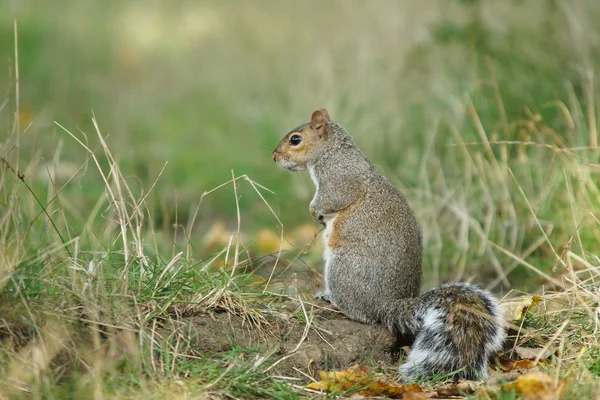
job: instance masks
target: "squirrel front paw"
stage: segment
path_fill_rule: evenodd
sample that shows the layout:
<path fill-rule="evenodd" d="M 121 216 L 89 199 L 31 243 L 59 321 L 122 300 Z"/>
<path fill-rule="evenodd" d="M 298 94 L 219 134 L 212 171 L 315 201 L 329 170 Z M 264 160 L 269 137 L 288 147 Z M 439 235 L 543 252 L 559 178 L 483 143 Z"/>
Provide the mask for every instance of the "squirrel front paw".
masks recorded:
<path fill-rule="evenodd" d="M 324 213 L 318 210 L 314 207 L 312 203 L 311 203 L 309 207 L 309 209 L 310 213 L 314 220 L 316 222 L 324 225 Z"/>
<path fill-rule="evenodd" d="M 331 292 L 327 290 L 324 291 L 315 293 L 315 299 L 324 301 L 331 302 Z"/>

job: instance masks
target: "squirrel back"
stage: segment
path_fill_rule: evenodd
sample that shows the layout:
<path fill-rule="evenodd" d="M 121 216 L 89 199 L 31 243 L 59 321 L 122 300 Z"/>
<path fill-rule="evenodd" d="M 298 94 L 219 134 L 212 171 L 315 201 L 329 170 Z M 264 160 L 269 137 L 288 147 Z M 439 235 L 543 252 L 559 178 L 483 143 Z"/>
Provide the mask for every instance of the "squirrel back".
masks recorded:
<path fill-rule="evenodd" d="M 315 296 L 328 302 L 351 318 L 360 322 L 383 324 L 396 336 L 415 337 L 412 353 L 400 370 L 406 380 L 442 373 L 462 377 L 487 376 L 487 358 L 498 350 L 503 340 L 504 330 L 498 321 L 497 300 L 488 293 L 470 285 L 460 284 L 450 285 L 428 291 L 420 297 L 422 247 L 421 230 L 403 194 L 385 178 L 355 144 L 351 137 L 339 123 L 331 121 L 325 109 L 314 111 L 310 122 L 295 128 L 283 138 L 273 153 L 273 159 L 279 166 L 293 171 L 308 170 L 317 190 L 309 208 L 314 220 L 324 225 L 325 290 Z"/>

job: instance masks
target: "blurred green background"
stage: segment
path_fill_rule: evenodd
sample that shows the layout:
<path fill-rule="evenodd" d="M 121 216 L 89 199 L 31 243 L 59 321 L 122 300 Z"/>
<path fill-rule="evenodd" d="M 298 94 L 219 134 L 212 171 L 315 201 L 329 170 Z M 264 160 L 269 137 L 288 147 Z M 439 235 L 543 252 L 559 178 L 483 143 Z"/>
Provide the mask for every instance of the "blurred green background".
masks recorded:
<path fill-rule="evenodd" d="M 483 140 L 549 143 L 553 146 L 573 147 L 594 145 L 597 84 L 594 75 L 598 65 L 600 44 L 600 2 L 593 0 L 566 2 L 545 0 L 467 1 L 203 1 L 64 1 L 0 0 L 0 90 L 6 100 L 0 119 L 6 133 L 0 155 L 19 165 L 39 192 L 47 189 L 49 172 L 56 186 L 68 180 L 89 157 L 83 148 L 53 123 L 58 121 L 94 150 L 99 143 L 90 119 L 94 115 L 125 175 L 140 190 L 148 190 L 168 162 L 148 201 L 156 226 L 168 232 L 175 222 L 189 221 L 202 193 L 231 179 L 231 174 L 246 175 L 276 193 L 264 193 L 287 230 L 311 221 L 307 209 L 314 188 L 307 176 L 279 170 L 271 159 L 271 152 L 285 132 L 308 120 L 313 110 L 324 107 L 350 131 L 370 158 L 406 193 L 426 233 L 426 282 L 436 285 L 440 280 L 471 279 L 499 285 L 498 268 L 506 270 L 511 283 L 523 286 L 536 275 L 511 265 L 515 261 L 492 248 L 490 241 L 548 271 L 557 263 L 552 253 L 570 240 L 578 226 L 584 225 L 578 244 L 582 249 L 597 244 L 598 227 L 585 225 L 585 218 L 599 202 L 595 194 L 582 199 L 564 189 L 571 179 L 581 183 L 580 166 L 597 162 L 596 150 L 564 162 L 549 148 L 521 145 L 485 146 Z M 61 193 L 72 231 L 82 228 L 105 187 L 95 168 L 85 168 Z M 231 185 L 206 197 L 197 219 L 197 240 L 218 220 L 235 227 L 236 207 Z M 243 230 L 277 229 L 278 223 L 250 185 L 239 184 Z M 18 50 L 21 135 L 17 152 L 12 119 L 15 109 L 15 19 L 18 26 Z M 538 241 L 543 235 L 540 226 L 547 230 L 550 242 Z M 582 201 L 573 213 L 572 197 Z M 596 178 L 593 168 L 583 180 Z"/>

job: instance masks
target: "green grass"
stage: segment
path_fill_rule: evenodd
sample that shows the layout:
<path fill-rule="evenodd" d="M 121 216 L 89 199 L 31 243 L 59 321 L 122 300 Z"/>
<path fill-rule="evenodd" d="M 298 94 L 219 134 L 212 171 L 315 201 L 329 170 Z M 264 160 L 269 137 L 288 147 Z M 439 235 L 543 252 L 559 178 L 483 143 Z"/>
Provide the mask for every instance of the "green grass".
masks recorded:
<path fill-rule="evenodd" d="M 565 295 L 560 312 L 550 310 L 528 322 L 526 340 L 562 349 L 561 362 L 551 368 L 593 391 L 599 375 L 596 318 L 600 203 L 598 133 L 599 4 L 592 0 L 566 4 L 550 1 L 357 2 L 195 2 L 183 0 L 176 3 L 68 2 L 62 7 L 25 0 L 0 2 L 0 58 L 0 151 L 0 266 L 0 368 L 14 379 L 0 396 L 79 397 L 93 393 L 101 397 L 181 397 L 207 394 L 236 398 L 260 397 L 295 398 L 304 392 L 266 371 L 275 358 L 260 359 L 262 349 L 237 349 L 207 356 L 185 349 L 188 333 L 152 339 L 163 328 L 177 323 L 180 312 L 229 311 L 257 325 L 274 317 L 279 295 L 310 294 L 320 280 L 320 242 L 301 232 L 310 221 L 307 208 L 314 188 L 307 176 L 279 170 L 269 157 L 280 138 L 292 128 L 306 121 L 314 109 L 324 107 L 352 133 L 360 147 L 404 191 L 422 226 L 425 240 L 425 288 L 456 279 L 478 282 L 502 296 L 512 289 L 535 293 L 557 288 Z M 135 350 L 115 358 L 97 355 L 124 349 L 110 340 L 123 329 L 136 332 Z M 271 236 L 285 238 L 281 256 Z M 552 336 L 567 318 L 571 324 L 557 337 Z M 303 325 L 305 314 L 294 317 Z M 565 287 L 550 284 L 551 277 Z"/>

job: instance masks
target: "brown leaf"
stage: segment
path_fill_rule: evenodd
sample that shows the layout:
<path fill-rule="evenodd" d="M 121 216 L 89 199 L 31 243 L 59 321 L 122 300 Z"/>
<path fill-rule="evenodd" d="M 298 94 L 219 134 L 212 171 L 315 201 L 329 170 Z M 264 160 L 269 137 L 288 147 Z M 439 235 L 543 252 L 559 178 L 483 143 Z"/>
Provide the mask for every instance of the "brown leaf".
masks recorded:
<path fill-rule="evenodd" d="M 561 399 L 565 393 L 567 388 L 567 384 L 566 381 L 560 379 L 556 380 L 548 374 L 541 372 L 534 372 L 520 376 L 514 382 L 504 385 L 504 390 L 509 390 L 514 389 L 517 394 L 521 394 L 525 400 L 540 400 Z"/>
<path fill-rule="evenodd" d="M 452 383 L 439 387 L 436 389 L 438 396 L 457 396 L 466 394 L 470 394 L 474 393 L 477 387 L 477 383 L 472 381 L 461 380 L 457 383 Z"/>
<path fill-rule="evenodd" d="M 318 371 L 322 381 L 312 383 L 306 386 L 309 389 L 340 393 L 353 389 L 360 388 L 358 395 L 365 397 L 371 397 L 383 395 L 391 397 L 398 396 L 408 392 L 421 392 L 422 390 L 417 384 L 400 384 L 387 377 L 380 375 L 376 375 L 367 365 L 360 366 L 356 364 L 350 368 L 340 371 L 327 372 L 323 371 Z"/>
<path fill-rule="evenodd" d="M 500 365 L 500 369 L 505 372 L 510 372 L 514 370 L 531 369 L 537 366 L 537 364 L 535 361 L 527 359 L 521 360 L 513 360 L 502 358 L 498 360 Z"/>
<path fill-rule="evenodd" d="M 435 395 L 435 392 L 428 393 L 420 392 L 406 392 L 405 394 L 404 392 L 402 399 L 405 400 L 427 400 L 431 398 L 431 396 Z"/>
<path fill-rule="evenodd" d="M 525 370 L 532 369 L 539 365 L 544 363 L 552 353 L 549 351 L 542 348 L 531 348 L 516 346 L 514 352 L 519 359 L 515 360 L 501 357 L 497 359 L 501 370 L 505 372 L 510 372 L 516 370 Z M 537 354 L 541 354 L 540 358 L 536 362 Z"/>

